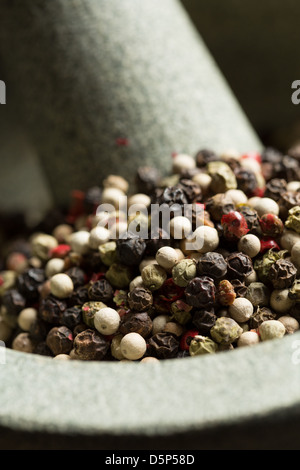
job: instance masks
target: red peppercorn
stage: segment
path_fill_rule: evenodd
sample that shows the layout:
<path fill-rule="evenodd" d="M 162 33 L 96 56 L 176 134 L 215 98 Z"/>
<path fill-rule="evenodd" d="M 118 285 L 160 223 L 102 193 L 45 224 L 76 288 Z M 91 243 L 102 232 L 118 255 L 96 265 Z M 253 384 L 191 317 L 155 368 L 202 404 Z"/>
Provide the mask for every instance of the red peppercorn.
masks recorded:
<path fill-rule="evenodd" d="M 197 330 L 188 330 L 187 332 L 182 335 L 179 346 L 181 350 L 189 350 L 189 346 L 192 339 L 193 338 L 197 335 L 199 335 L 199 331 Z"/>
<path fill-rule="evenodd" d="M 282 221 L 277 215 L 273 214 L 264 214 L 260 219 L 259 221 L 262 232 L 264 236 L 271 237 L 276 237 L 282 234 L 284 227 L 284 225 Z"/>
<path fill-rule="evenodd" d="M 260 198 L 264 197 L 266 188 L 262 188 L 258 187 L 254 189 L 251 194 L 251 197 L 262 197 Z"/>
<path fill-rule="evenodd" d="M 71 246 L 66 244 L 61 244 L 56 247 L 50 250 L 49 254 L 50 258 L 64 258 L 68 255 L 71 250 Z"/>
<path fill-rule="evenodd" d="M 250 153 L 243 154 L 241 157 L 241 159 L 253 159 L 257 161 L 259 163 L 263 162 L 262 161 L 261 156 L 258 152 L 248 152 Z"/>
<path fill-rule="evenodd" d="M 173 302 L 183 297 L 184 293 L 184 287 L 177 286 L 174 282 L 172 278 L 168 278 L 164 283 L 157 293 L 160 299 L 161 300 L 165 302 Z"/>
<path fill-rule="evenodd" d="M 240 212 L 236 211 L 232 211 L 227 214 L 224 214 L 221 219 L 221 224 L 223 228 L 223 233 L 225 238 L 229 241 L 236 241 L 240 238 L 248 233 L 249 229 L 245 218 Z"/>
<path fill-rule="evenodd" d="M 278 245 L 274 239 L 264 239 L 266 240 L 261 240 L 261 246 L 260 253 L 263 253 L 269 250 L 270 249 L 274 249 L 279 251 L 280 249 L 279 245 Z"/>

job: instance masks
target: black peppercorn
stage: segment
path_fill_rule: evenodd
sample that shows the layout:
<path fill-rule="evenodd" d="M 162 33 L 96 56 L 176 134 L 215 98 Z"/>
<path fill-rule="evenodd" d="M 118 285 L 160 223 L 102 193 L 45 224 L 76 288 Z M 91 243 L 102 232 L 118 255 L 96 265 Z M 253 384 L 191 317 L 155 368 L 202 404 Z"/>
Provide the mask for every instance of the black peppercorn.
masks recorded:
<path fill-rule="evenodd" d="M 28 300 L 33 301 L 38 299 L 39 293 L 38 289 L 40 285 L 44 283 L 46 279 L 44 269 L 34 268 L 30 268 L 25 272 L 19 275 L 17 279 L 17 288 Z"/>
<path fill-rule="evenodd" d="M 146 194 L 151 194 L 156 187 L 159 181 L 160 177 L 160 173 L 157 168 L 153 167 L 145 166 L 141 167 L 138 167 L 135 180 L 136 183 L 137 191 Z"/>
<path fill-rule="evenodd" d="M 8 316 L 17 316 L 20 311 L 24 308 L 26 304 L 26 300 L 24 296 L 16 289 L 8 289 L 3 296 L 2 301 L 2 305 L 6 308 L 6 312 Z"/>
<path fill-rule="evenodd" d="M 82 360 L 102 360 L 105 356 L 110 346 L 109 340 L 108 342 L 103 335 L 92 329 L 87 329 L 75 335 L 74 342 L 75 357 Z"/>
<path fill-rule="evenodd" d="M 50 348 L 47 346 L 46 341 L 42 341 L 37 344 L 36 344 L 32 353 L 44 356 L 53 356 L 53 354 Z"/>
<path fill-rule="evenodd" d="M 247 291 L 247 287 L 245 284 L 245 283 L 238 279 L 233 279 L 230 281 L 232 285 L 237 296 L 238 297 L 245 297 Z"/>
<path fill-rule="evenodd" d="M 100 301 L 105 302 L 103 303 L 109 302 L 113 299 L 114 291 L 114 290 L 110 283 L 105 279 L 100 279 L 98 280 L 90 283 L 90 284 L 88 288 L 88 295 L 90 300 Z"/>
<path fill-rule="evenodd" d="M 85 272 L 80 268 L 76 266 L 74 266 L 65 271 L 65 275 L 66 273 L 71 279 L 73 283 L 75 289 L 85 284 L 86 278 Z"/>
<path fill-rule="evenodd" d="M 69 354 L 73 346 L 73 336 L 71 330 L 65 326 L 61 326 L 59 327 L 53 327 L 49 332 L 46 338 L 46 343 L 49 348 L 55 356 L 59 354 Z"/>
<path fill-rule="evenodd" d="M 295 206 L 299 206 L 300 204 L 300 192 L 292 191 L 286 191 L 282 193 L 278 201 L 279 209 L 279 214 L 280 218 L 284 221 L 288 216 L 288 214 L 289 210 Z"/>
<path fill-rule="evenodd" d="M 138 312 L 142 312 L 147 310 L 150 309 L 153 304 L 153 297 L 152 293 L 149 289 L 142 287 L 137 287 L 132 290 L 132 291 L 128 293 L 128 303 L 131 310 Z"/>
<path fill-rule="evenodd" d="M 148 349 L 147 351 L 148 355 L 156 357 L 160 359 L 168 359 L 176 357 L 179 349 L 179 342 L 174 335 L 167 333 L 162 332 L 154 335 L 148 340 Z"/>
<path fill-rule="evenodd" d="M 87 286 L 80 286 L 72 292 L 71 296 L 67 299 L 68 307 L 71 307 L 76 305 L 83 304 L 89 301 L 88 289 Z"/>
<path fill-rule="evenodd" d="M 185 289 L 186 302 L 190 305 L 197 308 L 201 309 L 206 308 L 213 305 L 215 301 L 216 289 L 213 279 L 207 276 L 200 277 L 196 277 L 190 281 Z"/>
<path fill-rule="evenodd" d="M 250 318 L 249 321 L 249 325 L 251 329 L 256 329 L 265 321 L 271 320 L 275 320 L 276 318 L 276 314 L 272 312 L 269 308 L 265 307 L 259 308 L 261 307 L 257 307 L 257 309 Z"/>
<path fill-rule="evenodd" d="M 128 313 L 123 316 L 121 322 L 119 329 L 119 332 L 124 335 L 128 333 L 133 332 L 138 333 L 145 338 L 149 336 L 152 330 L 152 321 L 150 317 L 147 312 L 143 312 L 139 313 Z"/>
<path fill-rule="evenodd" d="M 257 233 L 260 229 L 259 220 L 259 216 L 256 210 L 247 206 L 239 206 L 241 207 L 237 207 L 237 209 L 244 217 L 246 221 L 249 232 L 247 233 Z"/>
<path fill-rule="evenodd" d="M 201 187 L 196 183 L 190 179 L 188 179 L 182 178 L 184 179 L 180 179 L 180 181 L 177 186 L 183 190 L 186 197 L 188 201 L 188 203 L 197 202 L 201 200 L 202 194 Z"/>
<path fill-rule="evenodd" d="M 60 322 L 61 315 L 67 307 L 67 302 L 63 300 L 57 298 L 50 294 L 50 295 L 45 298 L 41 300 L 39 308 L 39 317 L 43 320 L 48 323 L 55 324 L 59 324 Z"/>
<path fill-rule="evenodd" d="M 169 206 L 171 206 L 175 204 L 182 205 L 187 204 L 188 202 L 186 195 L 182 187 L 176 185 L 174 186 L 169 186 L 163 190 L 162 194 L 158 195 L 158 196 L 154 202 L 159 205 L 166 204 Z"/>
<path fill-rule="evenodd" d="M 276 201 L 277 202 L 280 200 L 281 194 L 287 191 L 287 184 L 286 180 L 277 178 L 274 178 L 267 182 L 265 189 L 264 197 L 267 197 L 272 199 Z"/>
<path fill-rule="evenodd" d="M 235 170 L 235 175 L 237 183 L 238 189 L 242 190 L 247 196 L 250 196 L 257 187 L 258 185 L 257 179 L 254 172 L 248 169 L 241 167 Z"/>
<path fill-rule="evenodd" d="M 141 261 L 143 257 L 146 248 L 146 244 L 144 240 L 132 234 L 128 234 L 128 238 L 119 238 L 116 242 L 116 251 L 119 259 L 121 263 L 127 266 L 134 266 L 138 265 Z"/>
<path fill-rule="evenodd" d="M 221 253 L 215 252 L 207 252 L 200 258 L 197 264 L 197 271 L 200 276 L 206 275 L 209 276 L 215 280 L 219 280 L 225 276 L 227 271 L 227 264 L 224 258 Z"/>
<path fill-rule="evenodd" d="M 46 322 L 43 320 L 39 318 L 37 318 L 31 325 L 29 333 L 30 337 L 33 341 L 38 343 L 44 341 L 52 325 L 50 325 Z"/>
<path fill-rule="evenodd" d="M 213 151 L 209 149 L 202 149 L 198 151 L 195 157 L 197 167 L 200 168 L 205 167 L 207 164 L 208 163 L 212 161 L 218 161 L 220 160 L 220 156 L 218 155 Z"/>
<path fill-rule="evenodd" d="M 271 265 L 269 272 L 269 279 L 273 285 L 274 289 L 285 289 L 291 286 L 296 278 L 297 273 L 297 269 L 293 263 L 286 259 L 280 259 Z"/>
<path fill-rule="evenodd" d="M 194 313 L 192 322 L 193 324 L 199 332 L 200 335 L 204 335 L 205 336 L 209 335 L 210 330 L 214 325 L 217 319 L 217 317 L 214 312 L 214 309 L 209 310 L 205 309 L 201 309 L 203 310 L 198 310 Z"/>
<path fill-rule="evenodd" d="M 82 318 L 82 309 L 80 305 L 75 305 L 75 306 L 67 308 L 67 309 L 63 311 L 60 317 L 60 324 L 66 326 L 72 330 L 83 321 Z"/>
<path fill-rule="evenodd" d="M 251 258 L 247 255 L 241 252 L 235 252 L 231 254 L 226 258 L 227 264 L 227 275 L 229 279 L 237 279 L 243 281 L 245 280 L 246 276 L 250 274 L 253 270 L 253 266 Z"/>

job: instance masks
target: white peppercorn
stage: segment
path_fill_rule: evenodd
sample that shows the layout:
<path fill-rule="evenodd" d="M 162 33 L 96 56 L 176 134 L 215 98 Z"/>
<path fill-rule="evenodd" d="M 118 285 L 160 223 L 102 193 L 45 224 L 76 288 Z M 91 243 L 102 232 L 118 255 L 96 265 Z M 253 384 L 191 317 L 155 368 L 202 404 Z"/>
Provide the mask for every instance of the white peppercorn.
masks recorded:
<path fill-rule="evenodd" d="M 188 217 L 182 216 L 174 216 L 170 221 L 169 226 L 169 230 L 170 234 L 173 238 L 177 240 L 177 239 L 182 240 L 180 239 L 185 238 L 191 233 L 192 229 L 192 224 Z"/>
<path fill-rule="evenodd" d="M 203 194 L 205 195 L 208 193 L 210 185 L 212 180 L 211 176 L 206 173 L 204 173 L 200 172 L 193 176 L 192 181 L 199 185 L 201 189 Z"/>
<path fill-rule="evenodd" d="M 256 235 L 252 234 L 247 234 L 240 238 L 238 242 L 238 250 L 246 254 L 251 258 L 256 257 L 259 253 L 261 248 L 261 244 L 259 239 Z"/>
<path fill-rule="evenodd" d="M 54 275 L 50 280 L 50 290 L 52 294 L 56 297 L 60 299 L 63 299 L 69 297 L 72 293 L 74 289 L 74 287 L 72 279 L 67 274 L 63 273 L 61 273 Z"/>
<path fill-rule="evenodd" d="M 55 237 L 52 237 L 54 236 L 43 233 L 39 233 L 31 237 L 32 256 L 36 256 L 42 260 L 47 260 L 49 256 L 49 251 L 57 247 L 58 243 Z"/>
<path fill-rule="evenodd" d="M 70 360 L 72 359 L 70 355 L 69 354 L 65 354 L 61 353 L 63 354 L 59 354 L 53 357 L 54 360 Z"/>
<path fill-rule="evenodd" d="M 140 276 L 137 276 L 130 282 L 129 287 L 129 291 L 131 291 L 137 287 L 143 287 L 143 283 L 142 276 L 138 275 Z"/>
<path fill-rule="evenodd" d="M 287 250 L 291 253 L 292 248 L 299 242 L 300 242 L 300 234 L 297 233 L 292 230 L 284 229 L 283 233 L 280 239 L 280 244 L 281 248 Z"/>
<path fill-rule="evenodd" d="M 58 224 L 54 229 L 52 233 L 53 236 L 57 239 L 58 243 L 66 243 L 69 237 L 72 233 L 73 232 L 73 228 L 71 225 L 65 224 Z"/>
<path fill-rule="evenodd" d="M 95 226 L 90 232 L 89 241 L 89 247 L 95 250 L 101 245 L 108 242 L 110 238 L 110 232 L 107 228 L 99 226 Z"/>
<path fill-rule="evenodd" d="M 108 187 L 103 190 L 102 195 L 102 203 L 105 204 L 110 204 L 116 208 L 117 209 L 122 206 L 126 197 L 125 193 L 121 190 L 118 188 L 112 187 Z"/>
<path fill-rule="evenodd" d="M 24 309 L 19 313 L 17 321 L 19 326 L 23 331 L 28 332 L 29 332 L 32 326 L 36 320 L 38 315 L 38 313 L 37 309 L 30 307 Z"/>
<path fill-rule="evenodd" d="M 251 302 L 247 299 L 242 297 L 237 297 L 234 301 L 229 307 L 229 314 L 233 319 L 239 323 L 245 322 L 249 320 L 249 319 L 253 313 L 253 306 Z"/>
<path fill-rule="evenodd" d="M 286 190 L 289 191 L 299 191 L 300 187 L 300 181 L 291 181 L 287 183 Z"/>
<path fill-rule="evenodd" d="M 34 349 L 34 345 L 32 341 L 28 332 L 22 332 L 17 335 L 14 339 L 12 343 L 12 349 L 19 351 L 28 353 L 32 353 Z"/>
<path fill-rule="evenodd" d="M 104 178 L 103 184 L 104 188 L 116 188 L 120 190 L 124 193 L 127 193 L 129 186 L 129 184 L 127 180 L 120 176 L 111 174 L 105 179 Z"/>
<path fill-rule="evenodd" d="M 247 346 L 251 346 L 259 343 L 260 341 L 259 335 L 254 331 L 244 331 L 239 338 L 237 342 L 237 346 L 240 347 Z"/>
<path fill-rule="evenodd" d="M 259 334 L 262 341 L 270 340 L 274 339 L 281 338 L 285 335 L 286 331 L 285 327 L 282 322 L 281 322 L 277 320 L 265 320 L 259 327 Z"/>
<path fill-rule="evenodd" d="M 203 225 L 199 227 L 194 231 L 192 244 L 195 246 L 192 248 L 200 253 L 205 253 L 215 251 L 219 244 L 219 238 L 217 230 L 215 228 Z"/>
<path fill-rule="evenodd" d="M 140 362 L 141 363 L 150 363 L 159 362 L 159 359 L 155 358 L 157 357 L 148 356 L 143 358 L 142 358 Z"/>
<path fill-rule="evenodd" d="M 294 304 L 295 303 L 289 296 L 289 289 L 284 289 L 280 290 L 276 289 L 271 292 L 270 301 L 270 307 L 276 312 L 281 313 L 285 313 L 290 310 L 290 309 Z"/>
<path fill-rule="evenodd" d="M 64 259 L 58 258 L 51 258 L 47 263 L 45 267 L 45 272 L 46 276 L 48 279 L 52 277 L 54 275 L 63 272 L 65 268 L 65 263 Z"/>
<path fill-rule="evenodd" d="M 292 334 L 299 330 L 300 326 L 299 323 L 296 318 L 295 318 L 290 315 L 284 315 L 278 318 L 278 320 L 283 324 L 286 330 L 286 334 Z"/>
<path fill-rule="evenodd" d="M 84 230 L 79 230 L 79 231 L 72 233 L 69 239 L 69 242 L 71 247 L 74 252 L 83 255 L 88 253 L 90 249 L 89 244 L 90 233 L 88 231 Z"/>
<path fill-rule="evenodd" d="M 172 164 L 173 162 L 172 169 L 173 173 L 177 174 L 182 172 L 184 170 L 193 169 L 196 167 L 196 163 L 195 159 L 191 156 L 186 154 L 178 154 L 173 157 Z"/>
<path fill-rule="evenodd" d="M 247 195 L 241 190 L 239 189 L 230 189 L 225 192 L 225 195 L 229 197 L 236 206 L 240 204 L 244 204 L 247 203 L 248 199 Z"/>
<path fill-rule="evenodd" d="M 138 208 L 142 208 L 141 209 L 149 207 L 151 203 L 151 197 L 146 194 L 140 193 L 136 193 L 129 198 L 128 202 L 128 206 L 129 208 L 134 205 L 135 206 L 135 210 L 138 210 Z"/>
<path fill-rule="evenodd" d="M 112 338 L 111 345 L 111 353 L 114 358 L 120 361 L 120 360 L 124 359 L 124 356 L 121 351 L 120 344 L 123 337 L 123 335 L 121 334 L 117 334 Z"/>
<path fill-rule="evenodd" d="M 259 198 L 259 200 L 254 206 L 254 208 L 257 212 L 260 217 L 265 214 L 274 214 L 278 216 L 279 214 L 279 206 L 276 201 L 270 198 L 264 197 L 263 198 Z"/>
<path fill-rule="evenodd" d="M 116 333 L 119 327 L 120 323 L 120 316 L 118 312 L 112 308 L 108 307 L 104 307 L 99 310 L 95 313 L 94 320 L 94 325 L 97 330 L 104 335 L 110 335 Z"/>
<path fill-rule="evenodd" d="M 246 276 L 245 275 L 244 282 L 246 286 L 247 286 L 254 282 L 255 282 L 259 279 L 258 278 L 256 271 L 253 269 L 251 273 Z"/>
<path fill-rule="evenodd" d="M 156 254 L 156 260 L 159 265 L 163 268 L 167 270 L 168 270 L 172 269 L 174 265 L 178 262 L 178 255 L 174 248 L 168 246 L 164 246 L 159 249 Z"/>
<path fill-rule="evenodd" d="M 146 351 L 147 347 L 145 339 L 138 333 L 132 332 L 125 335 L 122 339 L 120 343 L 120 348 L 123 355 L 127 359 L 132 360 L 136 360 L 141 359 L 144 355 Z"/>
<path fill-rule="evenodd" d="M 171 317 L 167 315 L 159 315 L 155 317 L 152 322 L 152 335 L 154 335 L 158 333 L 163 332 L 166 324 L 171 321 Z"/>

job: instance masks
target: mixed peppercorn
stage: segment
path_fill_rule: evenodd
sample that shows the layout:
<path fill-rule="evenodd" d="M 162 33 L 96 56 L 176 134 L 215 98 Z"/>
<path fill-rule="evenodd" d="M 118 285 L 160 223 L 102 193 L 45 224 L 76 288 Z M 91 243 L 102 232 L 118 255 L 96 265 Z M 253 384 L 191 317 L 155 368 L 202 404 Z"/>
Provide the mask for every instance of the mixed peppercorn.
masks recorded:
<path fill-rule="evenodd" d="M 145 362 L 210 354 L 251 345 L 292 334 L 300 328 L 300 172 L 296 157 L 268 148 L 262 152 L 239 155 L 233 153 L 219 154 L 207 149 L 200 150 L 195 157 L 183 154 L 173 155 L 171 175 L 163 178 L 155 168 L 139 167 L 136 174 L 136 192 L 128 195 L 129 184 L 122 176 L 111 175 L 104 180 L 103 187 L 93 187 L 85 191 L 75 191 L 68 211 L 60 216 L 59 223 L 49 222 L 26 238 L 18 238 L 6 246 L 2 254 L 0 278 L 0 338 L 7 346 L 19 351 L 49 356 L 57 359 L 127 361 Z M 127 195 L 129 206 L 150 208 L 151 204 L 169 207 L 175 204 L 181 210 L 171 212 L 168 230 L 160 225 L 153 227 L 150 222 L 155 213 L 145 214 L 142 209 L 126 213 L 119 208 L 120 198 Z M 102 202 L 115 206 L 115 213 L 100 212 L 96 209 Z M 190 240 L 201 240 L 200 245 L 189 245 Z"/>

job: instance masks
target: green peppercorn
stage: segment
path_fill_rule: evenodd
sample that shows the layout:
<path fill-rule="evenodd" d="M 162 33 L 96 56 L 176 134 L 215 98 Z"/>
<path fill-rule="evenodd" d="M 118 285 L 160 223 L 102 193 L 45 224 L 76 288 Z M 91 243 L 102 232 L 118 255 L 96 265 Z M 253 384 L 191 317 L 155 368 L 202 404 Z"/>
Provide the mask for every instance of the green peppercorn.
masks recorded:
<path fill-rule="evenodd" d="M 218 344 L 210 338 L 206 336 L 197 335 L 190 341 L 189 352 L 190 356 L 196 356 L 206 354 L 216 353 L 218 349 Z"/>
<path fill-rule="evenodd" d="M 237 183 L 236 178 L 233 172 L 227 163 L 220 161 L 214 161 L 208 163 L 206 169 L 207 167 L 207 173 L 211 176 L 212 180 L 210 186 L 211 190 L 216 194 L 219 193 L 224 193 L 228 190 L 233 189 L 237 189 Z"/>
<path fill-rule="evenodd" d="M 300 281 L 299 279 L 295 279 L 291 287 L 290 287 L 288 296 L 293 300 L 297 301 L 295 302 L 300 302 Z"/>
<path fill-rule="evenodd" d="M 282 322 L 281 322 L 277 320 L 267 320 L 262 323 L 259 327 L 259 331 L 260 337 L 262 341 L 270 340 L 283 337 L 286 333 L 286 329 Z"/>
<path fill-rule="evenodd" d="M 180 325 L 184 325 L 191 321 L 192 317 L 191 313 L 190 313 L 193 307 L 191 306 L 179 299 L 180 300 L 173 301 L 170 308 L 171 318 L 172 319 L 176 320 Z"/>
<path fill-rule="evenodd" d="M 83 322 L 87 325 L 91 327 L 94 327 L 94 319 L 96 312 L 103 308 L 107 307 L 103 302 L 89 301 L 91 302 L 87 302 L 82 305 L 82 316 Z"/>
<path fill-rule="evenodd" d="M 269 280 L 269 272 L 271 267 L 276 261 L 280 259 L 284 259 L 288 254 L 288 250 L 273 251 L 273 249 L 270 249 L 264 254 L 262 258 L 255 260 L 254 265 L 254 270 L 255 270 L 260 281 L 266 284 L 268 284 Z"/>
<path fill-rule="evenodd" d="M 210 332 L 211 336 L 217 343 L 222 344 L 230 344 L 237 340 L 243 332 L 243 330 L 237 322 L 231 318 L 227 317 L 221 317 L 216 320 L 215 324 L 212 328 Z"/>
<path fill-rule="evenodd" d="M 298 233 L 300 233 L 300 206 L 293 206 L 288 212 L 288 216 L 286 222 L 285 220 L 285 224 L 286 228 L 287 228 L 294 231 Z"/>
<path fill-rule="evenodd" d="M 131 268 L 123 264 L 113 263 L 109 268 L 106 273 L 106 278 L 110 283 L 113 286 L 119 289 L 123 289 L 128 287 L 132 278 L 132 273 Z"/>
<path fill-rule="evenodd" d="M 116 262 L 117 261 L 116 242 L 114 241 L 110 241 L 108 242 L 103 244 L 99 246 L 98 251 L 99 249 L 100 256 L 102 263 L 106 266 L 110 266 Z"/>
<path fill-rule="evenodd" d="M 167 278 L 167 274 L 165 270 L 160 266 L 155 264 L 150 264 L 146 266 L 142 270 L 141 274 L 144 286 L 150 290 L 150 291 L 154 291 L 157 290 L 163 285 Z"/>
<path fill-rule="evenodd" d="M 270 294 L 270 292 L 268 288 L 264 283 L 260 282 L 252 282 L 247 288 L 246 295 L 245 293 L 245 298 L 249 300 L 255 307 L 258 306 L 262 306 L 260 307 L 266 306 L 269 304 Z"/>
<path fill-rule="evenodd" d="M 197 272 L 196 263 L 194 259 L 191 259 L 185 258 L 176 263 L 172 270 L 172 277 L 174 281 L 175 284 L 181 287 L 186 287 L 189 281 L 195 277 Z"/>

